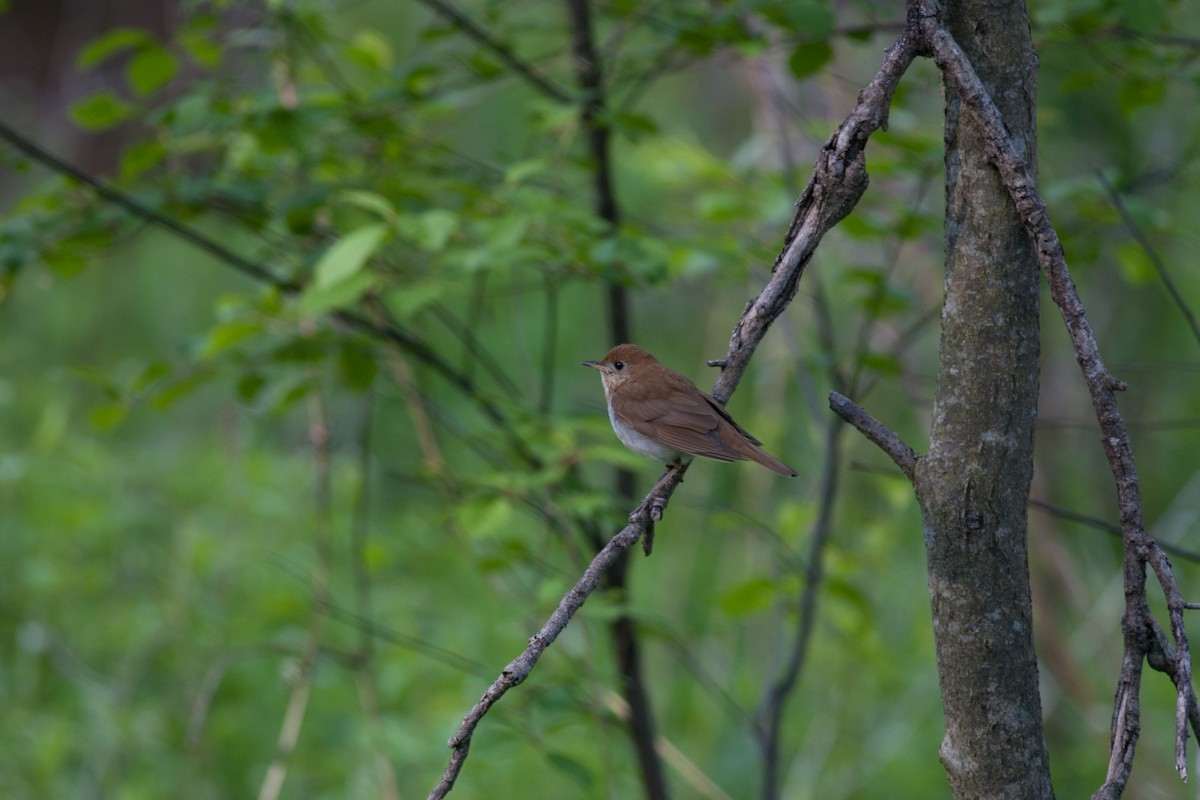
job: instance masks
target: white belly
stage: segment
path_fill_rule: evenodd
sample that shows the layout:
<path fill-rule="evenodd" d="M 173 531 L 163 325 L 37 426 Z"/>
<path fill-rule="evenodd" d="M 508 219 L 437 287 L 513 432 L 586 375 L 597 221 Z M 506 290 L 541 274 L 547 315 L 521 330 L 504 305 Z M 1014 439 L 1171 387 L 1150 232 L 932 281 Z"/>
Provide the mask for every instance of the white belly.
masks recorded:
<path fill-rule="evenodd" d="M 617 436 L 624 445 L 634 452 L 645 457 L 653 459 L 665 464 L 675 461 L 681 454 L 676 450 L 661 444 L 629 427 L 621 423 L 614 413 L 610 402 L 608 408 L 610 421 Z"/>

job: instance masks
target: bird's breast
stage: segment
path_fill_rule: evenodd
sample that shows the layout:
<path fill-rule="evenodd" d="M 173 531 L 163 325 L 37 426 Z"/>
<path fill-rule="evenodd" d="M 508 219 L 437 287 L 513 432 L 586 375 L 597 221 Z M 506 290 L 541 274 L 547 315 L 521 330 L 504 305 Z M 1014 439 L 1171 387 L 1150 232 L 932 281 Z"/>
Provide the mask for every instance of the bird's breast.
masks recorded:
<path fill-rule="evenodd" d="M 608 410 L 610 421 L 615 433 L 623 444 L 632 451 L 644 457 L 654 459 L 664 463 L 671 462 L 681 455 L 678 451 L 660 443 L 648 436 L 641 433 L 620 419 L 615 412 L 610 398 L 608 404 Z"/>

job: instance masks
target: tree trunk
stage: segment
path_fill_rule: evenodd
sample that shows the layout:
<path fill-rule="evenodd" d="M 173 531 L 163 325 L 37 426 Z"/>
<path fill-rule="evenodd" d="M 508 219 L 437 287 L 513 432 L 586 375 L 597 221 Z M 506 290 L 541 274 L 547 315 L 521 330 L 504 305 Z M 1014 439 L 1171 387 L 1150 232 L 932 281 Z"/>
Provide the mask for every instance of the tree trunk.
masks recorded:
<path fill-rule="evenodd" d="M 929 454 L 918 462 L 915 484 L 923 515 L 934 632 L 946 730 L 940 753 L 955 798 L 1053 798 L 1041 714 L 1026 549 L 1027 498 L 1031 480 L 1039 353 L 1038 267 L 1030 244 L 993 167 L 986 160 L 980 131 L 962 111 L 960 99 L 947 89 L 945 125 L 946 205 L 946 272 L 939 373 Z M 1034 164 L 1036 66 L 1024 1 L 945 3 L 946 25 L 970 59 L 1001 110 L 1010 131 Z"/>

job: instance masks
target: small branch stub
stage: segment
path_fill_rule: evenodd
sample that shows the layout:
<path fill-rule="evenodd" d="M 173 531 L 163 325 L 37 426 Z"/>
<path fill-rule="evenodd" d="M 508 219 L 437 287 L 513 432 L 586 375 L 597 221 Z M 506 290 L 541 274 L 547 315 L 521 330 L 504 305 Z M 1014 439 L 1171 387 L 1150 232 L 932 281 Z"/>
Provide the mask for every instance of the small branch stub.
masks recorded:
<path fill-rule="evenodd" d="M 891 458 L 909 480 L 913 481 L 916 465 L 919 457 L 915 451 L 901 440 L 897 434 L 840 393 L 834 391 L 829 394 L 829 407 L 844 420 L 853 426 Z"/>

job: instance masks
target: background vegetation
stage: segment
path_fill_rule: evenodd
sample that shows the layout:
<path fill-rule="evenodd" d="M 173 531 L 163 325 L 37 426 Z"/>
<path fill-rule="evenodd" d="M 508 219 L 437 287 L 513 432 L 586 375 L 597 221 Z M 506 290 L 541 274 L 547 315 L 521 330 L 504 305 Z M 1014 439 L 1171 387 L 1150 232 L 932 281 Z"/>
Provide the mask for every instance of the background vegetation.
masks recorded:
<path fill-rule="evenodd" d="M 900 21 L 894 3 L 596 3 L 620 225 L 597 218 L 565 4 L 465 2 L 460 9 L 534 77 L 463 32 L 436 4 L 270 0 L 264 3 L 162 3 L 158 16 L 86 18 L 64 9 L 53 86 L 10 64 L 1 122 L 247 263 L 200 249 L 19 151 L 4 149 L 0 279 L 0 793 L 7 797 L 230 797 L 260 791 L 302 690 L 308 691 L 283 791 L 289 796 L 422 796 L 442 773 L 447 735 L 557 601 L 593 551 L 583 521 L 613 533 L 629 510 L 611 490 L 613 467 L 633 468 L 645 490 L 659 470 L 622 449 L 610 432 L 596 375 L 576 365 L 609 349 L 609 286 L 627 289 L 634 340 L 706 387 L 736 318 L 770 266 L 813 155 L 875 70 Z M 921 64 L 906 76 L 889 125 L 867 148 L 872 187 L 858 209 L 826 239 L 789 314 L 772 331 L 731 406 L 737 418 L 802 475 L 790 482 L 749 465 L 696 464 L 658 529 L 654 557 L 632 564 L 627 591 L 595 597 L 533 673 L 482 724 L 455 797 L 633 797 L 640 793 L 606 626 L 623 612 L 637 620 L 658 733 L 669 744 L 668 777 L 677 797 L 750 797 L 761 779 L 753 715 L 789 651 L 833 419 L 822 398 L 837 387 L 920 445 L 928 422 L 941 290 L 941 114 L 935 72 Z M 1199 19 L 1189 3 L 1079 1 L 1031 8 L 1040 58 L 1040 177 L 1098 337 L 1115 374 L 1131 383 L 1124 400 L 1142 475 L 1148 522 L 1160 540 L 1194 552 L 1198 494 L 1196 276 Z M 845 435 L 815 633 L 784 725 L 785 797 L 946 797 L 918 510 L 908 485 L 871 446 Z M 1030 528 L 1037 636 L 1052 769 L 1059 797 L 1085 796 L 1102 781 L 1120 643 L 1121 577 L 1118 539 L 1037 505 Z M 1057 312 L 1047 303 L 1034 501 L 1111 523 L 1113 489 Z M 1148 678 L 1142 743 L 1128 798 L 1189 797 L 1172 770 L 1173 689 L 1158 674 Z M 10 3 L 5 38 L 38 41 L 23 3 Z M 1184 591 L 1200 578 L 1191 558 L 1175 559 Z"/>

